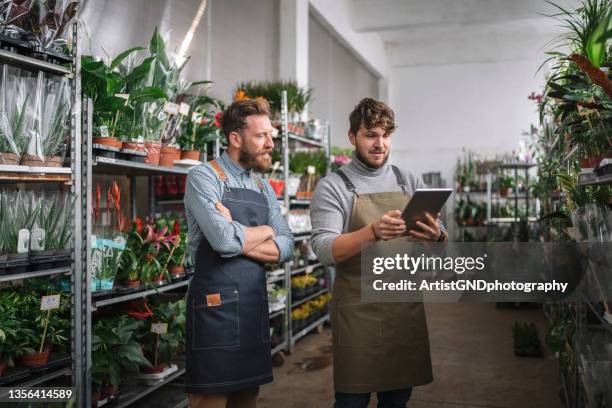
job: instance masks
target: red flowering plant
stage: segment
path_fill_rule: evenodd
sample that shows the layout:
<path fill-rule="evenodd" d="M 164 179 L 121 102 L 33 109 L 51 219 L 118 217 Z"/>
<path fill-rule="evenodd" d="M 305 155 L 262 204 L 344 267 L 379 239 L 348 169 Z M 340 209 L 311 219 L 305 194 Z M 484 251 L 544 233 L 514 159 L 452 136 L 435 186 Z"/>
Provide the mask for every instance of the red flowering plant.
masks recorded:
<path fill-rule="evenodd" d="M 107 189 L 106 200 L 103 203 L 102 187 L 97 183 L 92 208 L 93 233 L 91 238 L 92 258 L 92 290 L 108 290 L 112 289 L 121 258 L 125 248 L 126 242 L 125 230 L 126 218 L 122 211 L 121 190 L 118 184 L 114 180 Z"/>

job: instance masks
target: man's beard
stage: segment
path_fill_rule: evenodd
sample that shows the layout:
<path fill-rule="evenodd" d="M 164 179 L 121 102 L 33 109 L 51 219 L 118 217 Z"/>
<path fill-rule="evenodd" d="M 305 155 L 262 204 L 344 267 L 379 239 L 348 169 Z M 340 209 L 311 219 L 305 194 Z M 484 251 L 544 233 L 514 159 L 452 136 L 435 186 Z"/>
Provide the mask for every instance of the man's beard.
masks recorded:
<path fill-rule="evenodd" d="M 389 154 L 387 153 L 384 160 L 380 165 L 372 163 L 360 154 L 358 149 L 356 147 L 355 149 L 355 153 L 358 159 L 367 167 L 371 169 L 377 169 L 383 167 L 387 162 L 389 158 Z"/>
<path fill-rule="evenodd" d="M 264 171 L 268 170 L 271 166 L 271 155 L 272 151 L 265 151 L 261 153 L 254 154 L 250 152 L 243 146 L 240 152 L 239 161 L 242 166 L 248 169 L 252 169 L 256 171 Z"/>

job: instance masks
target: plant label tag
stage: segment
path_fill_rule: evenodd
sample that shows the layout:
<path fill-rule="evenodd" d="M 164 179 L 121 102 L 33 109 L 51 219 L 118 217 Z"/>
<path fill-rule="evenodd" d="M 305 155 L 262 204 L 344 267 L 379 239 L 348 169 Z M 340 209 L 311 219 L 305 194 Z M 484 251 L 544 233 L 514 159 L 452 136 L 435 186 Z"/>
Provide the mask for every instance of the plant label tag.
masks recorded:
<path fill-rule="evenodd" d="M 312 267 L 314 266 L 308 266 L 305 271 L 306 274 L 308 274 L 312 273 L 314 268 Z"/>
<path fill-rule="evenodd" d="M 163 334 L 167 333 L 168 329 L 168 324 L 166 323 L 153 323 L 151 327 L 151 332 L 154 333 L 159 334 Z"/>
<path fill-rule="evenodd" d="M 310 165 L 307 168 L 307 173 L 310 175 L 314 175 L 316 170 L 316 168 L 314 166 Z"/>
<path fill-rule="evenodd" d="M 202 114 L 198 112 L 193 112 L 191 116 L 191 120 L 193 123 L 200 124 L 199 122 L 202 116 Z"/>
<path fill-rule="evenodd" d="M 59 308 L 60 304 L 60 296 L 59 294 L 57 295 L 53 295 L 43 296 L 41 299 L 41 305 L 40 310 L 51 310 Z"/>
<path fill-rule="evenodd" d="M 221 298 L 220 293 L 215 293 L 217 294 L 211 294 L 206 296 L 206 300 L 207 306 L 212 307 L 220 306 L 221 304 Z"/>
<path fill-rule="evenodd" d="M 44 250 L 45 248 L 44 242 L 45 238 L 45 230 L 40 228 L 34 228 L 31 233 L 30 242 L 30 249 L 33 250 Z"/>
<path fill-rule="evenodd" d="M 190 107 L 187 103 L 181 103 L 180 106 L 179 110 L 180 114 L 184 116 L 188 116 L 189 115 Z"/>
<path fill-rule="evenodd" d="M 104 125 L 99 127 L 100 135 L 102 137 L 109 137 L 109 134 L 108 127 Z"/>
<path fill-rule="evenodd" d="M 17 253 L 24 253 L 28 252 L 29 248 L 30 236 L 30 231 L 27 229 L 21 229 L 18 233 L 18 238 Z"/>
<path fill-rule="evenodd" d="M 171 115 L 175 115 L 178 113 L 179 109 L 179 105 L 175 104 L 177 103 L 170 102 L 166 102 L 164 106 L 164 112 L 165 112 Z"/>

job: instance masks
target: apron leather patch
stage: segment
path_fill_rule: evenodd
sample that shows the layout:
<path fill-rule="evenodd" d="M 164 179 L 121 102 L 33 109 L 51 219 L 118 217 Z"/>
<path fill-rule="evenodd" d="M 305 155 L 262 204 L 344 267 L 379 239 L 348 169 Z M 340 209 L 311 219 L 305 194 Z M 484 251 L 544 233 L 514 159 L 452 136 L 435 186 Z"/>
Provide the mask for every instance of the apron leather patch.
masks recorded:
<path fill-rule="evenodd" d="M 221 305 L 221 297 L 220 293 L 214 293 L 216 294 L 211 294 L 206 296 L 206 300 L 207 306 L 212 307 L 218 306 Z"/>

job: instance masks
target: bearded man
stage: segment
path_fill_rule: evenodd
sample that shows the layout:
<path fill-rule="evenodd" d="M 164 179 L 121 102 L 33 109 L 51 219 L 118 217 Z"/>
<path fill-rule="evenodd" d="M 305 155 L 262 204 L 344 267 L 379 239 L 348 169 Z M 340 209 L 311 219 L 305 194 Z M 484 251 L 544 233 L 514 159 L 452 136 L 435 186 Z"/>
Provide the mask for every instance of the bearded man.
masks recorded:
<path fill-rule="evenodd" d="M 188 174 L 184 201 L 188 227 L 189 252 L 195 262 L 195 274 L 190 284 L 187 299 L 186 345 L 186 389 L 191 406 L 196 408 L 255 407 L 259 386 L 272 381 L 272 368 L 265 263 L 284 262 L 292 257 L 293 238 L 281 211 L 275 194 L 268 182 L 259 178 L 254 172 L 268 170 L 271 165 L 271 154 L 274 147 L 268 102 L 259 99 L 235 102 L 224 111 L 221 121 L 221 128 L 227 140 L 227 150 L 220 158 L 193 168 Z"/>

